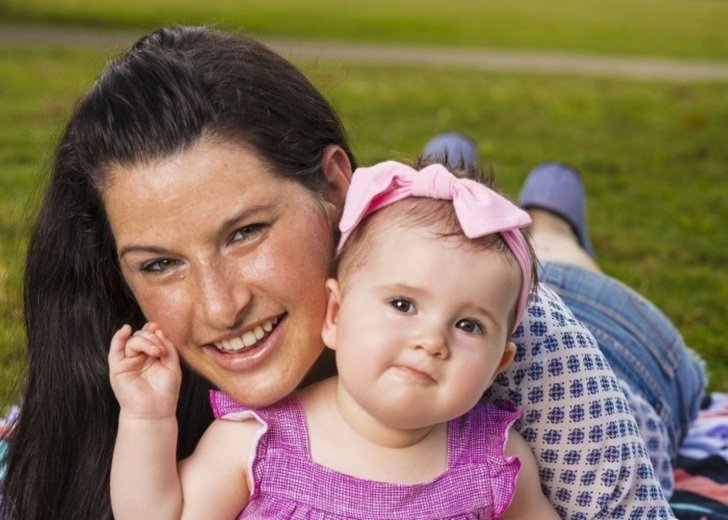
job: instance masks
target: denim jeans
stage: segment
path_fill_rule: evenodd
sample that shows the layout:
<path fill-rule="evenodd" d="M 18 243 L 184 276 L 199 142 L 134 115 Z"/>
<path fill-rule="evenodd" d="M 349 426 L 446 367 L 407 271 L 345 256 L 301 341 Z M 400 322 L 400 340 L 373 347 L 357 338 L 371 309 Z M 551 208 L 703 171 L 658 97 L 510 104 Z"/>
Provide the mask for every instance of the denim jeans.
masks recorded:
<path fill-rule="evenodd" d="M 697 416 L 700 401 L 707 385 L 703 361 L 685 345 L 681 336 L 669 319 L 654 305 L 636 292 L 617 280 L 600 273 L 595 273 L 573 265 L 546 261 L 539 270 L 539 279 L 557 293 L 580 321 L 592 332 L 602 352 L 617 376 L 648 402 L 663 420 L 669 435 L 669 453 L 673 461 L 690 424 Z"/>

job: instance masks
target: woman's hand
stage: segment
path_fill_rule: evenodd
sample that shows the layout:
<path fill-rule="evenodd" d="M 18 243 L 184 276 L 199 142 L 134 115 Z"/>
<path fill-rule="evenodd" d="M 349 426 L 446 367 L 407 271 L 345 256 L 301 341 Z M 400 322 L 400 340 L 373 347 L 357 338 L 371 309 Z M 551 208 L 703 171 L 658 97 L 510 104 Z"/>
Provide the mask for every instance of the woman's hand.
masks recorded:
<path fill-rule="evenodd" d="M 134 418 L 153 419 L 174 416 L 176 409 L 181 381 L 181 372 L 178 354 L 175 347 L 165 336 L 156 323 L 150 322 L 134 333 L 129 325 L 124 325 L 112 337 L 108 360 L 111 386 L 120 405 L 122 413 Z"/>

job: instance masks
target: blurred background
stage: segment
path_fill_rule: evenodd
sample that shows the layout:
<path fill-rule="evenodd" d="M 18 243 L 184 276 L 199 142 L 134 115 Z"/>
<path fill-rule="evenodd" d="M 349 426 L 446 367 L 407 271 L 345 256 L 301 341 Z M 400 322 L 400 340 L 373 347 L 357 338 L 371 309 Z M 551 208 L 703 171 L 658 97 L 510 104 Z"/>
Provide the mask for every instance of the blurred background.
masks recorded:
<path fill-rule="evenodd" d="M 53 146 L 74 103 L 113 56 L 151 28 L 167 23 L 206 24 L 259 36 L 303 69 L 338 109 L 362 165 L 389 158 L 407 159 L 417 154 L 432 134 L 456 129 L 473 137 L 484 159 L 495 171 L 497 183 L 514 198 L 529 169 L 543 160 L 563 160 L 581 169 L 588 194 L 588 219 L 597 258 L 605 271 L 630 285 L 660 306 L 681 330 L 688 344 L 707 358 L 712 390 L 728 391 L 728 350 L 723 334 L 728 314 L 728 233 L 722 227 L 728 219 L 728 2 L 724 0 L 527 0 L 507 2 L 491 0 L 335 0 L 221 0 L 213 2 L 186 0 L 1 0 L 0 5 L 0 404 L 16 399 L 15 383 L 23 365 L 22 269 L 27 233 L 52 156 Z"/>

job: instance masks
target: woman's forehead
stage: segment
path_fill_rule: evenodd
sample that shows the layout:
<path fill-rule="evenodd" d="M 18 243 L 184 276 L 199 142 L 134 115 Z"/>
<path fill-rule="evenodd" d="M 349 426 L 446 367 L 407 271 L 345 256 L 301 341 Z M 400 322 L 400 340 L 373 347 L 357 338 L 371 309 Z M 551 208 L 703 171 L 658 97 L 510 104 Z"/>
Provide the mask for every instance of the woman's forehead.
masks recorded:
<path fill-rule="evenodd" d="M 212 177 L 224 174 L 270 174 L 271 169 L 254 149 L 242 142 L 206 138 L 173 153 L 128 164 L 112 164 L 108 169 L 107 181 L 104 192 L 115 184 L 133 182 L 153 185 L 174 182 L 178 184 L 185 182 L 195 182 L 204 183 Z"/>
<path fill-rule="evenodd" d="M 206 221 L 213 224 L 247 208 L 276 205 L 282 202 L 286 190 L 291 188 L 292 182 L 271 174 L 268 165 L 246 147 L 225 143 L 206 142 L 168 157 L 151 162 L 126 167 L 116 166 L 110 169 L 110 181 L 103 191 L 103 199 L 112 230 L 117 238 L 127 232 L 139 233 L 147 228 L 161 227 L 176 227 L 199 221 Z"/>

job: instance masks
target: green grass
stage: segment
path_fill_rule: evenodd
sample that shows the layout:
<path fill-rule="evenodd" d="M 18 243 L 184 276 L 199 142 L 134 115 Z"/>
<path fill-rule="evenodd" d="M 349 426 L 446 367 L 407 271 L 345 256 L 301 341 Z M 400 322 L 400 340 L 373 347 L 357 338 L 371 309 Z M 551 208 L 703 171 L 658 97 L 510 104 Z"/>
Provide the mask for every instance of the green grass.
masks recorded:
<path fill-rule="evenodd" d="M 170 22 L 191 23 L 210 23 L 259 35 L 407 43 L 550 50 L 728 60 L 728 3 L 718 0 L 526 0 L 513 1 L 491 0 L 369 0 L 365 2 L 346 0 L 219 0 L 212 3 L 193 0 L 5 0 L 0 5 L 0 20 L 122 26 L 146 28 Z"/>
<path fill-rule="evenodd" d="M 682 84 L 488 72 L 432 68 L 370 66 L 318 63 L 300 64 L 340 111 L 362 164 L 388 158 L 404 158 L 417 153 L 431 134 L 455 128 L 471 134 L 495 170 L 499 184 L 514 196 L 530 166 L 557 157 L 582 168 L 589 195 L 589 219 L 598 258 L 604 269 L 640 291 L 664 309 L 682 331 L 688 343 L 704 355 L 711 369 L 714 389 L 728 391 L 728 359 L 724 354 L 723 325 L 728 312 L 728 238 L 723 226 L 728 220 L 728 153 L 725 137 L 728 114 L 728 90 L 725 83 Z M 0 396 L 15 397 L 11 385 L 21 365 L 22 338 L 20 303 L 22 256 L 29 222 L 57 136 L 76 98 L 93 81 L 107 57 L 105 51 L 74 48 L 0 46 L 0 176 Z"/>

